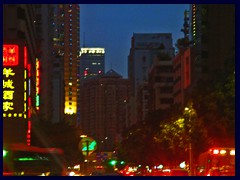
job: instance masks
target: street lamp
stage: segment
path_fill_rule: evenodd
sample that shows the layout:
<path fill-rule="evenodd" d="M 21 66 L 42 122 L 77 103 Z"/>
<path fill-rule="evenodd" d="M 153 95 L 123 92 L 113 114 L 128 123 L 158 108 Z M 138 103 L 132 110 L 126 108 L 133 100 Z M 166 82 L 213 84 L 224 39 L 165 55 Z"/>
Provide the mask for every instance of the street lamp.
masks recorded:
<path fill-rule="evenodd" d="M 188 130 L 185 129 L 188 137 L 189 139 L 189 166 L 190 176 L 194 175 L 193 174 L 193 157 L 192 146 L 192 142 L 191 133 L 190 135 L 192 126 L 191 121 L 192 119 L 191 118 L 192 108 L 186 107 L 184 109 L 184 113 L 188 115 L 188 120 L 187 125 L 185 121 L 185 125 L 189 126 L 190 127 L 186 129 Z M 186 120 L 185 117 L 184 119 Z"/>

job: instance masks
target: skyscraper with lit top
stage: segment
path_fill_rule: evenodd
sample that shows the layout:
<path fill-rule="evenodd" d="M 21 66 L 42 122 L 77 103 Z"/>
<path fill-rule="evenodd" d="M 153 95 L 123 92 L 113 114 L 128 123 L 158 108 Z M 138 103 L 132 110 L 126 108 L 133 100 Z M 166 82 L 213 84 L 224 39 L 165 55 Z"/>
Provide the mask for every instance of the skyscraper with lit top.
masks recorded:
<path fill-rule="evenodd" d="M 80 58 L 80 84 L 82 84 L 85 80 L 96 77 L 96 76 L 104 74 L 105 70 L 105 48 L 95 47 L 83 47 L 82 49 L 81 47 Z"/>

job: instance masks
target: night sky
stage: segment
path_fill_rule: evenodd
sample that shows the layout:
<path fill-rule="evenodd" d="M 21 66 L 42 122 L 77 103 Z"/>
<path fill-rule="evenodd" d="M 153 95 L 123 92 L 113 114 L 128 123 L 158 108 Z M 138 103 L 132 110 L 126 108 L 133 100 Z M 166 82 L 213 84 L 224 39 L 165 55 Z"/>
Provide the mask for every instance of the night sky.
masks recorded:
<path fill-rule="evenodd" d="M 85 47 L 101 47 L 105 48 L 105 71 L 111 70 L 111 68 L 117 72 L 125 78 L 127 78 L 127 59 L 129 54 L 131 43 L 131 38 L 134 33 L 172 33 L 174 47 L 178 38 L 182 38 L 183 34 L 181 31 L 184 21 L 184 11 L 189 9 L 189 4 L 118 4 L 80 4 L 80 34 L 81 48 L 85 43 Z"/>

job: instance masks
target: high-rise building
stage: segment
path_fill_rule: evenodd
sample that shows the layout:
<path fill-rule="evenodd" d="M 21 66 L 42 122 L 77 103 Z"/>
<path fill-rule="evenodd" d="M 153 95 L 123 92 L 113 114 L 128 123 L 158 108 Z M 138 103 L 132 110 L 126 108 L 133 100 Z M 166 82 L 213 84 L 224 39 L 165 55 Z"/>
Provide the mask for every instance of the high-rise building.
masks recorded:
<path fill-rule="evenodd" d="M 230 59 L 234 59 L 235 53 L 235 4 L 192 4 L 190 7 L 190 39 L 193 43 L 196 53 L 193 66 L 194 70 L 193 78 L 196 82 L 200 77 L 205 79 L 214 78 L 220 72 L 225 68 L 226 62 Z"/>
<path fill-rule="evenodd" d="M 104 48 L 100 48 L 94 47 L 96 48 L 90 47 L 83 47 L 82 49 L 81 47 L 80 58 L 80 84 L 82 84 L 85 80 L 101 75 L 105 73 L 105 50 Z"/>
<path fill-rule="evenodd" d="M 80 115 L 81 119 L 81 126 L 83 133 L 91 137 L 97 141 L 98 147 L 101 151 L 112 151 L 117 142 L 121 141 L 121 135 L 123 130 L 126 126 L 127 107 L 127 103 L 129 95 L 130 88 L 128 79 L 124 79 L 117 73 L 111 69 L 105 74 L 100 77 L 96 78 L 89 79 L 81 88 L 81 96 L 80 107 L 81 111 Z"/>
<path fill-rule="evenodd" d="M 30 4 L 4 4 L 3 7 L 3 143 L 24 143 L 31 146 L 31 138 L 32 130 L 31 125 L 33 120 L 38 120 L 39 116 L 38 117 L 39 103 L 38 104 L 39 93 L 39 42 L 36 31 L 36 5 Z"/>
<path fill-rule="evenodd" d="M 79 101 L 78 97 L 79 89 L 79 63 L 80 35 L 80 8 L 78 4 L 59 4 L 55 6 L 54 15 L 54 23 L 52 24 L 54 29 L 54 52 L 55 56 L 58 56 L 58 60 L 63 61 L 63 74 L 64 82 L 63 80 L 64 98 L 64 120 L 72 125 L 78 125 L 77 112 L 78 114 L 78 105 Z"/>
<path fill-rule="evenodd" d="M 189 11 L 185 11 L 184 26 L 182 30 L 184 33 L 186 39 L 181 39 L 186 41 L 178 41 L 186 44 L 180 44 L 181 49 L 174 59 L 174 103 L 185 105 L 188 95 L 191 96 L 191 90 L 195 87 L 197 87 L 199 80 L 206 80 L 210 82 L 219 77 L 227 68 L 225 67 L 230 64 L 234 65 L 235 57 L 235 9 L 234 5 L 228 4 L 192 4 Z M 228 28 L 221 28 L 226 27 Z"/>
<path fill-rule="evenodd" d="M 53 69 L 54 67 L 53 62 L 55 59 L 53 53 L 53 44 L 54 30 L 53 26 L 54 22 L 54 10 L 57 5 L 51 4 L 36 4 L 37 9 L 36 10 L 36 20 L 35 24 L 37 28 L 36 31 L 37 35 L 39 38 L 39 59 L 40 79 L 39 81 L 40 85 L 39 94 L 40 92 L 39 99 L 39 112 L 42 121 L 53 121 L 53 119 L 56 121 L 60 121 L 59 118 L 56 118 L 56 113 L 61 114 L 55 110 L 58 107 L 54 102 L 52 98 L 56 98 L 59 93 L 54 93 L 53 85 Z M 59 95 L 57 99 L 60 99 Z"/>
<path fill-rule="evenodd" d="M 162 53 L 166 53 L 171 59 L 174 55 L 174 49 L 172 43 L 172 37 L 171 33 L 134 33 L 132 39 L 129 57 L 128 58 L 128 73 L 129 79 L 131 83 L 131 97 L 130 101 L 132 106 L 133 106 L 130 117 L 133 124 L 134 122 L 144 120 L 147 114 L 148 110 L 148 101 L 149 93 L 147 89 L 148 77 L 149 70 L 152 66 L 155 57 Z"/>

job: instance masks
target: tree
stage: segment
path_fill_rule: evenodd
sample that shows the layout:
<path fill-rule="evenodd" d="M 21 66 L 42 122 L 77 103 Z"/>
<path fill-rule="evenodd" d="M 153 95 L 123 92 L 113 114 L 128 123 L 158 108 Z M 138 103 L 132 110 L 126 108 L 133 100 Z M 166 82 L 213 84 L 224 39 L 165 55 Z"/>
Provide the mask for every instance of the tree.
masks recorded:
<path fill-rule="evenodd" d="M 208 146 L 209 140 L 208 134 L 204 125 L 202 122 L 202 119 L 198 118 L 195 110 L 190 103 L 187 108 L 181 112 L 183 114 L 179 114 L 177 119 L 174 115 L 170 121 L 166 121 L 160 125 L 160 130 L 156 137 L 156 141 L 158 141 L 165 149 L 166 154 L 170 162 L 171 160 L 173 164 L 176 160 L 180 161 L 188 158 L 188 153 L 186 153 L 189 147 L 189 143 L 191 143 L 195 157 L 196 158 L 200 152 L 204 150 Z"/>

